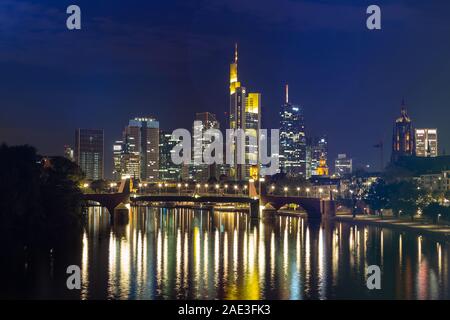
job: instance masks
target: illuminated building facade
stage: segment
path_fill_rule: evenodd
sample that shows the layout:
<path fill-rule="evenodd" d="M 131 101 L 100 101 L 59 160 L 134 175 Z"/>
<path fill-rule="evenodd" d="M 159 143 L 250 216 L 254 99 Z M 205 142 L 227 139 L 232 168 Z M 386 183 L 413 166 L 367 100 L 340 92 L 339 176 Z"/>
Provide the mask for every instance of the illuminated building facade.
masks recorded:
<path fill-rule="evenodd" d="M 204 136 L 205 131 L 209 129 L 220 129 L 220 125 L 214 113 L 207 112 L 203 112 L 201 113 L 196 113 L 195 120 L 193 126 L 193 139 L 192 143 L 193 153 L 193 164 L 190 169 L 192 179 L 196 181 L 207 181 L 211 178 L 218 179 L 217 164 L 204 164 L 203 152 L 212 141 L 212 138 L 208 138 Z"/>
<path fill-rule="evenodd" d="M 435 191 L 440 192 L 446 192 L 450 191 L 450 170 L 445 170 L 447 171 L 442 171 L 441 173 L 429 174 L 421 175 L 419 179 L 420 186 L 425 189 L 431 192 Z"/>
<path fill-rule="evenodd" d="M 122 155 L 124 151 L 124 142 L 122 141 L 116 141 L 113 145 L 113 179 L 117 181 L 121 179 L 122 177 L 122 168 L 121 164 L 122 160 Z"/>
<path fill-rule="evenodd" d="M 438 138 L 437 129 L 415 129 L 415 152 L 416 156 L 421 157 L 438 157 Z"/>
<path fill-rule="evenodd" d="M 124 158 L 129 158 L 130 165 L 134 166 L 137 158 L 139 162 L 139 179 L 146 181 L 153 181 L 159 179 L 159 143 L 159 122 L 153 118 L 136 118 L 129 121 L 129 125 L 124 130 L 123 135 L 125 142 L 126 150 L 124 154 L 130 155 Z"/>
<path fill-rule="evenodd" d="M 77 129 L 75 135 L 75 147 L 74 154 L 76 162 L 85 175 L 86 179 L 93 180 L 99 180 L 104 178 L 104 132 L 100 129 Z"/>
<path fill-rule="evenodd" d="M 160 143 L 159 147 L 160 157 L 160 172 L 159 176 L 161 180 L 170 181 L 179 181 L 181 177 L 181 165 L 177 165 L 173 163 L 171 155 L 175 146 L 180 143 L 180 139 L 173 138 L 171 133 L 162 131 L 160 133 Z"/>
<path fill-rule="evenodd" d="M 328 176 L 329 174 L 329 170 L 327 164 L 326 159 L 322 156 L 319 161 L 319 164 L 315 172 L 315 175 L 318 176 Z"/>
<path fill-rule="evenodd" d="M 406 106 L 403 99 L 401 107 L 401 113 L 400 117 L 395 120 L 393 132 L 393 137 L 392 150 L 391 161 L 393 162 L 397 161 L 400 157 L 407 156 L 411 156 L 415 154 L 415 137 L 412 122 L 410 118 L 407 113 Z"/>
<path fill-rule="evenodd" d="M 316 138 L 309 139 L 309 150 L 310 156 L 309 169 L 311 176 L 320 175 L 318 169 L 321 163 L 326 165 L 328 158 L 328 141 L 327 136 L 323 135 L 323 136 Z"/>
<path fill-rule="evenodd" d="M 335 161 L 335 174 L 341 177 L 351 174 L 353 166 L 352 165 L 352 159 L 348 158 L 346 154 L 339 154 L 337 159 Z"/>
<path fill-rule="evenodd" d="M 302 107 L 298 105 L 294 105 L 289 102 L 289 96 L 288 85 L 286 85 L 286 99 L 284 104 L 282 105 L 280 113 L 280 166 L 283 172 L 292 177 L 299 177 L 306 178 L 306 140 L 303 111 Z"/>
<path fill-rule="evenodd" d="M 113 177 L 115 180 L 119 180 L 125 177 L 132 177 L 136 179 L 140 179 L 140 174 L 141 170 L 140 165 L 140 155 L 129 151 L 130 150 L 129 137 L 125 135 L 124 137 L 124 141 L 116 141 L 113 146 Z"/>
<path fill-rule="evenodd" d="M 245 164 L 237 164 L 237 149 L 235 145 L 232 147 L 234 162 L 229 171 L 230 177 L 235 180 L 247 180 L 258 175 L 258 161 L 259 163 L 258 152 L 259 134 L 261 119 L 261 93 L 251 93 L 247 92 L 246 88 L 242 86 L 238 79 L 238 53 L 236 44 L 234 61 L 230 66 L 230 110 L 229 115 L 230 125 L 230 129 L 243 129 L 247 138 L 245 140 Z"/>

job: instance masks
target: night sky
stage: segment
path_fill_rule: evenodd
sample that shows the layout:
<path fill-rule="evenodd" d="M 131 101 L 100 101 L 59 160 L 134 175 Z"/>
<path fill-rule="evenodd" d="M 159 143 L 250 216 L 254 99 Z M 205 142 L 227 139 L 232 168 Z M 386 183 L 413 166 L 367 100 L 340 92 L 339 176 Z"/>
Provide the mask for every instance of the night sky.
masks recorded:
<path fill-rule="evenodd" d="M 450 0 L 371 1 L 329 0 L 325 1 L 261 0 L 156 1 L 70 0 L 0 0 L 0 140 L 12 144 L 30 144 L 36 146 L 41 154 L 63 155 L 63 144 L 74 144 L 74 132 L 77 127 L 105 129 L 105 152 L 107 177 L 111 171 L 113 141 L 121 138 L 123 128 L 131 117 L 151 115 L 158 119 L 162 129 L 191 128 L 195 112 L 211 111 L 217 114 L 224 128 L 229 104 L 228 77 L 235 41 L 239 44 L 239 79 L 248 90 L 262 93 L 262 128 L 278 128 L 278 111 L 284 99 L 284 83 L 289 82 L 291 102 L 304 105 L 307 134 L 312 135 L 327 134 L 329 138 L 330 158 L 334 159 L 337 153 L 347 153 L 358 164 L 369 164 L 378 168 L 379 156 L 373 145 L 382 138 L 387 148 L 385 160 L 389 157 L 393 120 L 399 114 L 401 100 L 404 96 L 415 127 L 435 127 L 439 129 L 440 150 L 450 150 Z M 66 7 L 71 4 L 80 5 L 82 13 L 82 31 L 69 31 L 66 27 Z M 380 5 L 382 12 L 382 31 L 371 31 L 366 28 L 366 7 L 371 4 Z"/>

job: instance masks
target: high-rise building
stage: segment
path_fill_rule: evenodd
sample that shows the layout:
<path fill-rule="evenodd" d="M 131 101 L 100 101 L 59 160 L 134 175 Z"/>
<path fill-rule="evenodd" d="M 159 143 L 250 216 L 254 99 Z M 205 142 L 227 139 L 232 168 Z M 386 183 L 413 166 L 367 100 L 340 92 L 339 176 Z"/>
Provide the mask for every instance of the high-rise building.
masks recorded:
<path fill-rule="evenodd" d="M 391 161 L 393 162 L 397 161 L 400 157 L 407 156 L 411 156 L 415 154 L 415 139 L 413 127 L 412 122 L 410 118 L 407 113 L 406 106 L 403 99 L 401 107 L 401 113 L 400 117 L 395 120 L 393 131 L 393 137 L 392 150 Z"/>
<path fill-rule="evenodd" d="M 123 172 L 122 171 L 122 156 L 124 149 L 124 142 L 122 141 L 116 141 L 113 145 L 113 179 L 116 180 L 120 180 L 122 177 Z"/>
<path fill-rule="evenodd" d="M 415 129 L 415 152 L 416 156 L 421 157 L 438 157 L 438 138 L 437 129 Z"/>
<path fill-rule="evenodd" d="M 139 167 L 139 179 L 146 181 L 158 180 L 159 176 L 159 143 L 159 122 L 153 118 L 147 117 L 149 118 L 136 118 L 129 121 L 129 125 L 125 128 L 123 133 L 126 149 L 125 154 L 130 155 L 124 158 L 129 158 L 129 166 L 134 167 L 138 155 Z"/>
<path fill-rule="evenodd" d="M 159 175 L 161 180 L 172 181 L 179 181 L 181 177 L 181 172 L 182 166 L 174 164 L 172 160 L 172 156 L 173 148 L 182 140 L 174 138 L 170 132 L 160 131 L 160 143 L 159 147 L 160 157 L 159 163 L 160 163 Z"/>
<path fill-rule="evenodd" d="M 75 135 L 75 147 L 74 154 L 76 162 L 84 173 L 87 179 L 92 180 L 99 180 L 104 178 L 104 132 L 100 129 L 77 129 Z"/>
<path fill-rule="evenodd" d="M 208 112 L 203 112 L 201 113 L 196 113 L 195 120 L 193 126 L 193 139 L 192 143 L 193 149 L 193 164 L 191 167 L 192 178 L 196 181 L 207 181 L 211 178 L 215 178 L 218 179 L 217 164 L 204 164 L 203 153 L 204 151 L 212 141 L 214 139 L 204 136 L 205 131 L 209 129 L 219 129 L 220 125 L 216 118 L 215 114 Z"/>
<path fill-rule="evenodd" d="M 71 146 L 67 145 L 65 145 L 64 148 L 64 157 L 70 160 L 71 161 L 75 161 L 74 152 L 73 148 Z"/>
<path fill-rule="evenodd" d="M 230 169 L 230 175 L 232 179 L 239 180 L 246 180 L 259 175 L 259 169 L 258 164 L 259 160 L 258 153 L 259 133 L 261 121 L 261 93 L 248 93 L 245 87 L 242 86 L 238 79 L 238 53 L 236 44 L 234 61 L 230 66 L 230 110 L 229 115 L 230 125 L 230 129 L 243 129 L 246 136 L 245 143 L 245 155 L 244 153 L 245 164 L 237 164 L 238 160 L 238 154 L 236 145 L 232 145 L 234 164 Z"/>
<path fill-rule="evenodd" d="M 116 141 L 113 146 L 113 178 L 118 181 L 124 177 L 132 177 L 136 179 L 140 179 L 140 158 L 139 154 L 133 153 L 128 150 L 130 149 L 127 136 L 124 136 L 125 139 L 122 141 Z"/>
<path fill-rule="evenodd" d="M 319 175 L 318 169 L 321 164 L 326 166 L 328 158 L 328 142 L 327 138 L 324 134 L 323 136 L 317 138 L 313 138 L 309 139 L 310 159 L 310 172 L 312 176 Z"/>
<path fill-rule="evenodd" d="M 339 154 L 337 159 L 335 161 L 335 174 L 341 177 L 352 173 L 353 166 L 352 165 L 352 159 L 348 158 L 346 154 Z"/>
<path fill-rule="evenodd" d="M 311 178 L 312 174 L 312 147 L 310 143 L 309 144 L 308 140 L 307 138 L 306 151 L 306 158 L 305 156 L 306 162 L 306 179 L 307 179 Z"/>
<path fill-rule="evenodd" d="M 302 107 L 298 105 L 294 105 L 289 102 L 289 96 L 288 85 L 286 85 L 286 99 L 284 104 L 282 105 L 280 113 L 280 165 L 283 172 L 292 177 L 299 177 L 306 178 L 306 140 L 303 111 Z"/>

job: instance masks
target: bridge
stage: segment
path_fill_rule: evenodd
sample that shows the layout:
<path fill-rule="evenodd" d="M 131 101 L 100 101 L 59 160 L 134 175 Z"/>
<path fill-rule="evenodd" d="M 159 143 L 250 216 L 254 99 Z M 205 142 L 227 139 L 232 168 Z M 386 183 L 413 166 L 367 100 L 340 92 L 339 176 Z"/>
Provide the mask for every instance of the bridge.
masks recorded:
<path fill-rule="evenodd" d="M 260 218 L 261 209 L 273 209 L 278 210 L 286 205 L 293 204 L 297 205 L 305 210 L 309 218 L 318 219 L 331 217 L 335 215 L 335 203 L 333 199 L 327 199 L 298 196 L 284 196 L 269 194 L 263 191 L 259 197 L 257 194 L 244 195 L 218 194 L 202 194 L 197 192 L 181 194 L 181 192 L 175 193 L 132 194 L 133 186 L 133 182 L 130 178 L 122 181 L 117 193 L 83 194 L 84 201 L 99 203 L 102 207 L 106 207 L 112 216 L 114 213 L 114 209 L 121 203 L 127 203 L 136 204 L 144 202 L 149 203 L 154 203 L 158 202 L 167 203 L 205 203 L 209 204 L 220 203 L 240 203 L 249 205 L 249 211 L 252 218 Z M 251 186 L 250 190 L 256 190 Z"/>
<path fill-rule="evenodd" d="M 250 208 L 250 212 L 252 217 L 257 217 L 260 207 L 259 209 L 260 201 L 256 198 L 251 198 L 247 196 L 219 195 L 206 195 L 196 194 L 192 195 L 170 194 L 157 194 L 153 195 L 137 195 L 130 198 L 132 203 L 141 202 L 160 202 L 171 203 L 182 202 L 205 203 L 236 203 L 249 204 Z"/>

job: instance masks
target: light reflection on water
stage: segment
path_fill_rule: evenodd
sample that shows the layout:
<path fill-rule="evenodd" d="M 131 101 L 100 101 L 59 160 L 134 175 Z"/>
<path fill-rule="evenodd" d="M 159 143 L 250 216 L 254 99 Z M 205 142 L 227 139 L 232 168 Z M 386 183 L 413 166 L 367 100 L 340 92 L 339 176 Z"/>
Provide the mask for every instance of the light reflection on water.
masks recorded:
<path fill-rule="evenodd" d="M 426 299 L 449 298 L 449 244 L 406 233 L 370 226 L 352 226 L 344 223 L 312 224 L 301 218 L 279 217 L 272 221 L 251 221 L 245 213 L 229 213 L 175 209 L 133 208 L 127 225 L 110 225 L 108 214 L 91 213 L 83 239 L 82 268 L 84 274 L 82 298 L 157 299 L 314 299 L 341 298 L 371 298 Z M 372 264 L 379 264 L 383 271 L 382 291 L 369 291 L 365 285 L 365 269 Z M 103 278 L 105 283 L 100 285 L 104 291 L 98 289 L 98 280 Z"/>
<path fill-rule="evenodd" d="M 450 284 L 449 273 L 450 243 L 411 233 L 372 226 L 358 226 L 337 222 L 317 224 L 295 217 L 278 217 L 269 221 L 253 221 L 244 213 L 229 213 L 178 209 L 132 208 L 126 224 L 110 224 L 109 213 L 98 208 L 91 208 L 83 234 L 64 250 L 58 248 L 53 255 L 38 253 L 33 260 L 20 255 L 4 260 L 0 270 L 13 275 L 5 280 L 5 286 L 0 291 L 0 297 L 15 297 L 39 299 L 53 298 L 112 299 L 343 299 L 450 299 Z M 66 286 L 66 267 L 71 264 L 80 265 L 82 273 L 82 287 L 80 291 L 67 291 Z M 382 290 L 367 290 L 365 273 L 368 265 L 378 264 L 382 270 Z"/>

